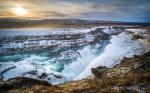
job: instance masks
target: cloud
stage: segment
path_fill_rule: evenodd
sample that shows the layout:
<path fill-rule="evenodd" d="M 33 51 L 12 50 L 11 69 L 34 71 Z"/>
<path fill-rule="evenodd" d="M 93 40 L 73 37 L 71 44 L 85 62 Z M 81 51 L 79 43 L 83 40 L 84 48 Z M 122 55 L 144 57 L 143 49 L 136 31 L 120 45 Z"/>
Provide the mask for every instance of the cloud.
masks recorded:
<path fill-rule="evenodd" d="M 16 15 L 13 15 L 9 13 L 11 11 L 8 9 L 17 6 L 22 6 L 26 8 L 29 12 L 28 16 L 24 16 L 27 18 L 34 18 L 38 19 L 47 18 L 73 18 L 100 19 L 98 20 L 104 19 L 113 20 L 118 18 L 119 22 L 121 20 L 130 20 L 135 19 L 139 20 L 139 18 L 142 18 L 145 22 L 145 18 L 148 22 L 150 11 L 150 0 L 108 0 L 73 0 L 75 1 L 67 0 L 15 0 L 15 2 L 11 0 L 1 0 L 0 3 L 0 15 L 1 19 L 3 17 L 10 16 L 16 18 L 17 18 Z"/>
<path fill-rule="evenodd" d="M 94 10 L 93 8 L 93 4 L 91 3 L 78 3 L 62 2 L 55 2 L 55 3 L 47 5 L 47 6 L 46 8 L 42 8 L 38 6 L 34 5 L 36 8 L 32 10 L 34 11 L 32 12 L 44 14 L 49 16 L 46 17 L 53 17 L 51 16 L 56 17 L 62 17 L 60 16 L 65 17 L 70 17 L 79 16 L 84 13 L 86 12 L 90 12 Z"/>

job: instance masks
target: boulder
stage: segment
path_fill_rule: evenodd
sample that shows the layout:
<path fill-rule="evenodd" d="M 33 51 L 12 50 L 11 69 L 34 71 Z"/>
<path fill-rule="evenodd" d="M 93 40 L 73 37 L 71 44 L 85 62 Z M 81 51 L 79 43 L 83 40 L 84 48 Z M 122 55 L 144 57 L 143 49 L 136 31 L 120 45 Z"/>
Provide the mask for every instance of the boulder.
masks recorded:
<path fill-rule="evenodd" d="M 102 78 L 106 70 L 107 70 L 109 69 L 105 66 L 100 66 L 96 68 L 93 68 L 91 69 L 93 74 L 97 77 L 100 78 Z"/>

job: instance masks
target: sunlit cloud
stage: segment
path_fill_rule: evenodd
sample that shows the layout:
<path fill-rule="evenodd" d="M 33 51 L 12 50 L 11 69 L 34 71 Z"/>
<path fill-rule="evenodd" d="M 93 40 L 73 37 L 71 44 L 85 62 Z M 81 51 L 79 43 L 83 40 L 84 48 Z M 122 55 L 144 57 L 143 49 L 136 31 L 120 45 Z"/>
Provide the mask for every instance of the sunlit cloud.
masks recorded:
<path fill-rule="evenodd" d="M 94 19 L 101 20 L 105 19 L 112 20 L 121 20 L 126 21 L 131 20 L 134 18 L 138 20 L 136 21 L 148 21 L 149 17 L 148 16 L 150 13 L 150 1 L 148 0 L 141 0 L 143 1 L 137 0 L 110 0 L 73 0 L 75 1 L 67 0 L 14 0 L 16 1 L 10 0 L 4 0 L 0 1 L 0 18 L 19 18 L 15 14 L 10 11 L 13 7 L 24 7 L 28 12 L 28 14 L 21 17 L 22 18 L 41 19 L 46 19 L 51 18 L 49 19 L 58 18 L 73 18 Z"/>

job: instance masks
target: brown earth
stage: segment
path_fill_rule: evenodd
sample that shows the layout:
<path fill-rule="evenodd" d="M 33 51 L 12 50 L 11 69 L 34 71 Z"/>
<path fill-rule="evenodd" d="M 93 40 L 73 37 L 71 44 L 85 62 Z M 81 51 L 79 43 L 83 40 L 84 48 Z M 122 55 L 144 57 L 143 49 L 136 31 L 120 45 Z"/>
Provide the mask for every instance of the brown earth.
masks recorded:
<path fill-rule="evenodd" d="M 148 52 L 141 56 L 136 56 L 132 58 L 124 58 L 121 63 L 116 65 L 112 68 L 108 68 L 104 67 L 93 68 L 92 71 L 95 76 L 94 78 L 89 78 L 82 80 L 78 81 L 74 81 L 66 82 L 65 84 L 55 85 L 51 85 L 44 81 L 37 80 L 33 79 L 20 77 L 9 80 L 4 82 L 5 81 L 0 81 L 0 92 L 3 93 L 150 93 L 150 52 Z"/>

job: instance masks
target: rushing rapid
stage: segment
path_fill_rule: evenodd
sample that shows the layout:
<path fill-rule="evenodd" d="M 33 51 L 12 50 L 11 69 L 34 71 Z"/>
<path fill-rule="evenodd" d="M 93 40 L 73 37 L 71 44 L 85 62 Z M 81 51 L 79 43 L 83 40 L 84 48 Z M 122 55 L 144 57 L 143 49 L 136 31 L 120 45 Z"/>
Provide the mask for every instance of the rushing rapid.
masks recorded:
<path fill-rule="evenodd" d="M 119 62 L 124 57 L 129 57 L 141 54 L 144 50 L 142 44 L 137 40 L 133 40 L 133 36 L 129 33 L 123 29 L 108 27 L 96 27 L 89 29 L 73 29 L 69 28 L 49 29 L 6 29 L 0 30 L 1 35 L 0 38 L 0 79 L 7 80 L 19 76 L 30 77 L 38 79 L 42 79 L 48 81 L 49 83 L 56 84 L 62 83 L 66 81 L 82 79 L 92 75 L 91 68 L 96 67 L 102 65 L 109 67 Z"/>

